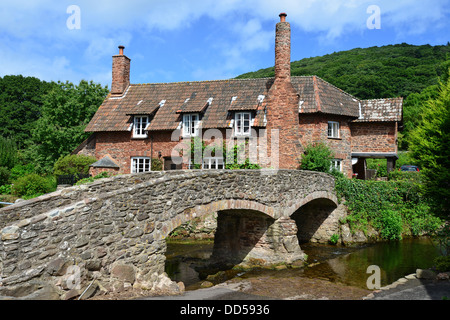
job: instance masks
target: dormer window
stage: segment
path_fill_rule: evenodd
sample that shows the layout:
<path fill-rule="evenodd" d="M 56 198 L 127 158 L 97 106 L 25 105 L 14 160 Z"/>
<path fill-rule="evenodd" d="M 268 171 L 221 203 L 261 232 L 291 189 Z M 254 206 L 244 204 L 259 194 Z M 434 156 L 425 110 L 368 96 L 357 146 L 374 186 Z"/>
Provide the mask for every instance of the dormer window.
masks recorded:
<path fill-rule="evenodd" d="M 149 122 L 149 117 L 147 116 L 134 116 L 133 131 L 133 138 L 147 138 L 147 134 L 145 130 Z"/>
<path fill-rule="evenodd" d="M 251 122 L 252 118 L 251 116 L 251 112 L 236 112 L 235 115 L 234 123 L 234 127 L 235 135 L 238 136 L 249 136 L 251 132 Z"/>
<path fill-rule="evenodd" d="M 199 135 L 199 114 L 197 113 L 186 113 L 188 114 L 183 114 L 183 137 L 195 137 Z"/>

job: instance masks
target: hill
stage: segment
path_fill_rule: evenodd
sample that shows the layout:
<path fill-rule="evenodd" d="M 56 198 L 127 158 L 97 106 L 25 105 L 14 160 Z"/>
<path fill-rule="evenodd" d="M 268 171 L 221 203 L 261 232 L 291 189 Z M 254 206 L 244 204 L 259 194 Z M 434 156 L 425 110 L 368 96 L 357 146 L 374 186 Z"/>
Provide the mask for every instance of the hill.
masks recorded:
<path fill-rule="evenodd" d="M 291 76 L 316 75 L 347 92 L 361 99 L 369 99 L 393 97 L 406 97 L 412 93 L 418 93 L 430 86 L 438 84 L 438 79 L 444 76 L 449 67 L 450 51 L 450 44 L 437 46 L 425 45 L 417 46 L 404 43 L 379 47 L 360 48 L 328 54 L 323 56 L 307 58 L 291 63 Z M 236 78 L 250 78 L 273 77 L 275 68 L 271 67 L 254 72 L 245 73 Z"/>

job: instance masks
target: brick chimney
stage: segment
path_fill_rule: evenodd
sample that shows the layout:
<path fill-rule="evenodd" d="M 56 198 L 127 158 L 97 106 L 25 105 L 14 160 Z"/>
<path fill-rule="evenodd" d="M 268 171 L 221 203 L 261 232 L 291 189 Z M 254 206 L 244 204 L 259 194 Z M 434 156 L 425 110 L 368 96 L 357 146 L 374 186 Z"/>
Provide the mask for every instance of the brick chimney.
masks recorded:
<path fill-rule="evenodd" d="M 113 56 L 112 71 L 112 77 L 111 94 L 117 95 L 121 95 L 125 92 L 128 87 L 130 83 L 130 63 L 131 59 L 124 55 L 124 46 L 119 46 L 119 54 Z"/>
<path fill-rule="evenodd" d="M 280 22 L 276 23 L 275 52 L 275 78 L 273 83 L 268 92 L 267 99 L 267 124 L 266 128 L 268 135 L 268 143 L 273 144 L 269 137 L 273 129 L 279 134 L 279 148 L 278 153 L 270 156 L 278 156 L 279 169 L 298 169 L 300 162 L 299 162 L 303 149 L 300 140 L 298 105 L 299 97 L 291 82 L 290 57 L 290 25 L 286 20 L 286 13 L 280 13 Z"/>
<path fill-rule="evenodd" d="M 280 17 L 280 22 L 276 24 L 275 52 L 275 78 L 284 79 L 290 80 L 291 72 L 290 66 L 291 52 L 291 33 L 290 24 L 286 20 L 287 13 L 282 13 L 278 16 Z"/>

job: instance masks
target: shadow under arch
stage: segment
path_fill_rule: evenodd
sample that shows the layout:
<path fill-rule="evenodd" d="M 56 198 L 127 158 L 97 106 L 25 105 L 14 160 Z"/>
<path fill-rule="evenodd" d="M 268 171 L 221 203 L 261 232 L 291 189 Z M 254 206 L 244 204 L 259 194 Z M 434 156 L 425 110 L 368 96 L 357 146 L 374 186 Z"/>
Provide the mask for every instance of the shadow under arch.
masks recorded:
<path fill-rule="evenodd" d="M 317 231 L 321 228 L 326 220 L 338 206 L 334 199 L 326 198 L 317 198 L 305 203 L 289 216 L 295 221 L 297 228 L 297 236 L 299 244 L 311 242 L 316 235 Z M 317 241 L 324 242 L 324 239 L 314 239 Z M 327 240 L 327 242 L 332 235 L 330 234 Z"/>
<path fill-rule="evenodd" d="M 155 231 L 154 238 L 156 240 L 163 240 L 174 230 L 181 225 L 195 218 L 201 217 L 209 213 L 230 210 L 246 210 L 254 212 L 258 212 L 273 219 L 277 219 L 279 217 L 279 213 L 276 209 L 251 200 L 243 200 L 227 199 L 199 205 L 185 209 L 171 219 L 165 221 L 159 229 Z"/>
<path fill-rule="evenodd" d="M 224 267 L 239 264 L 243 262 L 247 262 L 253 264 L 266 264 L 266 260 L 268 256 L 267 251 L 271 241 L 270 237 L 272 225 L 274 225 L 275 219 L 259 211 L 246 209 L 232 209 L 228 210 L 223 210 L 218 212 L 216 233 L 215 235 L 213 252 L 211 258 L 213 264 Z"/>

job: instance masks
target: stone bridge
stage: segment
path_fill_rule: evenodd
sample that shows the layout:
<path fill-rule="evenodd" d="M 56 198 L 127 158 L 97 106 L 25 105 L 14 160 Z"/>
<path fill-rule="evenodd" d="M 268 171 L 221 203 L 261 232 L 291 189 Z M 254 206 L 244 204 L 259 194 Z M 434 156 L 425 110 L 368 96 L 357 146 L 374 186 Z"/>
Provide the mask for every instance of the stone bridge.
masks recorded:
<path fill-rule="evenodd" d="M 170 281 L 164 272 L 165 264 L 166 238 L 175 228 L 192 219 L 213 212 L 218 213 L 212 261 L 238 263 L 256 261 L 261 264 L 294 263 L 305 259 L 298 240 L 302 233 L 299 225 L 315 219 L 314 213 L 324 209 L 327 215 L 337 207 L 333 177 L 323 173 L 295 170 L 186 170 L 125 175 L 99 180 L 91 184 L 67 188 L 31 200 L 19 202 L 11 206 L 0 209 L 0 296 L 5 296 L 64 299 L 80 295 L 88 288 L 112 292 L 128 287 L 160 293 L 176 293 L 183 286 Z M 300 214 L 304 208 L 311 208 L 310 213 Z"/>

